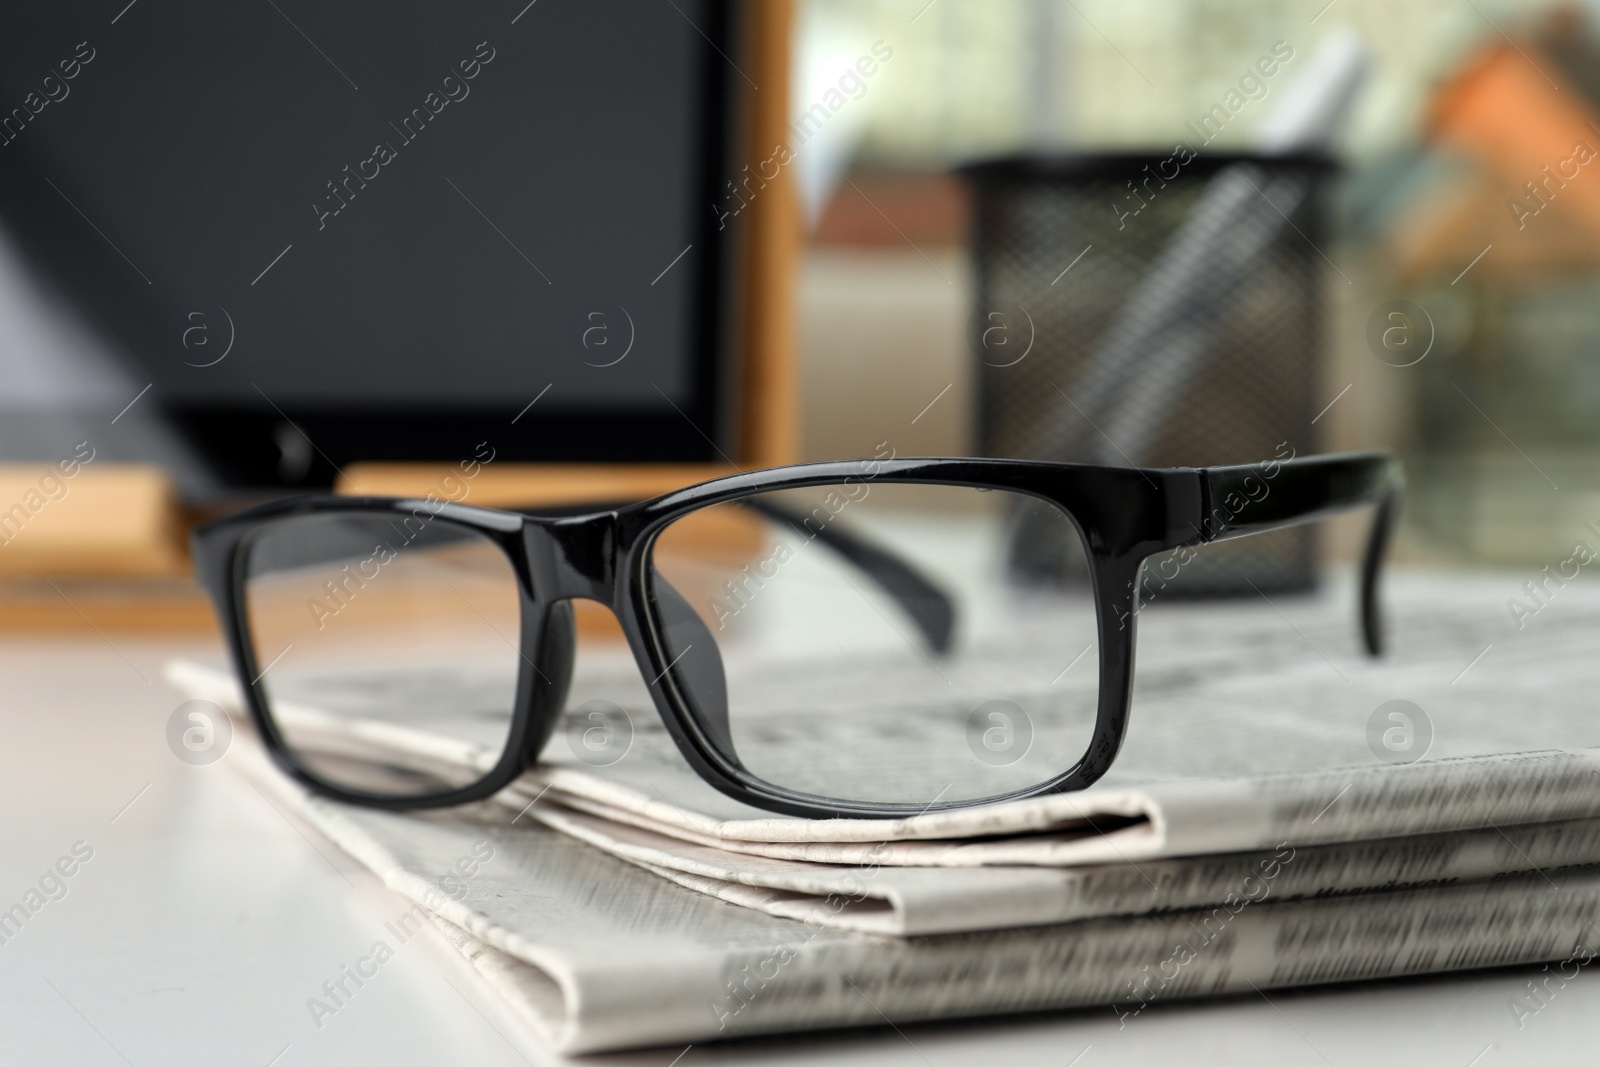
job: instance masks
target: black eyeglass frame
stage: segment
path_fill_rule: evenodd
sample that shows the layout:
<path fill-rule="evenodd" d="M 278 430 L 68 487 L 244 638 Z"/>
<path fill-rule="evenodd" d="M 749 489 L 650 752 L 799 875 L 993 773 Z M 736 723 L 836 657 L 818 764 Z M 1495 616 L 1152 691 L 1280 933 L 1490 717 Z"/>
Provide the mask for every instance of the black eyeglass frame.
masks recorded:
<path fill-rule="evenodd" d="M 665 726 L 681 754 L 708 783 L 733 798 L 767 810 L 813 818 L 891 818 L 1083 789 L 1105 775 L 1125 739 L 1130 714 L 1140 565 L 1149 557 L 1184 547 L 1298 525 L 1361 506 L 1377 506 L 1362 565 L 1360 621 L 1369 655 L 1380 655 L 1384 642 L 1377 583 L 1405 484 L 1398 461 L 1386 452 L 1370 452 L 1294 458 L 1240 466 L 1157 469 L 978 458 L 907 458 L 814 463 L 732 475 L 627 505 L 509 512 L 434 500 L 318 495 L 275 500 L 204 524 L 192 536 L 196 574 L 215 605 L 249 712 L 271 756 L 284 771 L 320 796 L 390 810 L 444 807 L 479 801 L 503 789 L 534 763 L 561 716 L 573 660 L 572 599 L 595 599 L 615 613 Z M 1045 782 L 995 797 L 919 805 L 840 800 L 802 793 L 759 780 L 719 747 L 675 671 L 654 589 L 650 556 L 656 539 L 670 523 L 700 509 L 778 490 L 846 484 L 846 480 L 876 484 L 927 484 L 1010 491 L 1052 503 L 1067 515 L 1083 540 L 1096 605 L 1100 666 L 1096 721 L 1087 750 L 1077 764 Z M 412 797 L 373 793 L 326 782 L 300 761 L 273 721 L 249 632 L 245 588 L 249 546 L 262 529 L 294 516 L 366 513 L 408 515 L 418 513 L 477 532 L 502 549 L 516 575 L 521 602 L 521 654 L 510 733 L 499 761 L 483 778 L 467 786 Z"/>

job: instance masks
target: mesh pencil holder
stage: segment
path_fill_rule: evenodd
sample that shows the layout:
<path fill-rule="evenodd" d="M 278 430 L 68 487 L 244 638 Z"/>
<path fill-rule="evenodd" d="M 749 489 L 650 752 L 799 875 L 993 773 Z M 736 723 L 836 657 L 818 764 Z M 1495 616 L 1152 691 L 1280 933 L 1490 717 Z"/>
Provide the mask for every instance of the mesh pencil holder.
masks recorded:
<path fill-rule="evenodd" d="M 1322 348 L 1323 194 L 1333 166 L 1321 157 L 1264 157 L 1245 154 L 1198 155 L 1181 148 L 1171 153 L 1004 158 L 962 167 L 974 191 L 973 257 L 977 284 L 973 334 L 979 401 L 979 449 L 988 456 L 1153 466 L 1202 466 L 1255 462 L 1317 451 L 1316 399 Z M 1317 580 L 1317 536 L 1309 526 L 1151 560 L 1144 571 L 1144 598 L 1222 596 L 1308 590 Z M 1048 567 L 1020 529 L 1012 562 L 1025 571 Z"/>

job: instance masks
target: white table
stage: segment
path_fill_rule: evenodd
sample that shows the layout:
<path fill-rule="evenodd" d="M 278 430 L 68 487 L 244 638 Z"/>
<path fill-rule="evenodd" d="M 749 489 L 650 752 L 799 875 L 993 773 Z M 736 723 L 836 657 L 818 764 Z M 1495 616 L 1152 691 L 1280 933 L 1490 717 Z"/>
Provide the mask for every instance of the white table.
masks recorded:
<path fill-rule="evenodd" d="M 220 650 L 200 641 L 88 637 L 0 640 L 0 908 L 16 903 L 79 840 L 93 847 L 93 857 L 0 948 L 0 1064 L 117 1065 L 506 1064 L 559 1060 L 545 1049 L 513 1046 L 503 1035 L 515 1032 L 454 952 L 431 931 L 411 941 L 333 1017 L 316 1027 L 305 1002 L 372 943 L 406 905 L 330 844 L 307 835 L 222 761 L 208 766 L 187 766 L 166 747 L 166 720 L 183 698 L 161 680 L 160 665 L 175 654 L 220 658 Z M 1600 979 L 1585 972 L 1563 986 L 1551 980 L 1545 1006 L 1519 1023 L 1508 1005 L 1544 973 L 1523 969 L 1154 1007 L 1121 1028 L 1109 1009 L 1041 1017 L 891 1028 L 592 1057 L 584 1061 L 669 1067 L 721 1063 L 872 1062 L 934 1067 L 980 1064 L 1175 1064 L 1493 1065 L 1553 1061 L 1591 1062 L 1600 1026 Z"/>

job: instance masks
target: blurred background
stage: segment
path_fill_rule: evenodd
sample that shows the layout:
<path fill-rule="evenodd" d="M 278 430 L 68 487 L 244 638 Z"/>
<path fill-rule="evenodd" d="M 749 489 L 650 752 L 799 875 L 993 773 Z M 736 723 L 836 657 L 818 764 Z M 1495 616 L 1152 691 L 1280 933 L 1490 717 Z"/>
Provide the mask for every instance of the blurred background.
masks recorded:
<path fill-rule="evenodd" d="M 687 322 L 698 285 L 739 277 L 772 306 L 789 305 L 715 394 L 693 375 L 722 329 L 707 317 L 659 367 L 649 347 L 617 371 L 591 349 L 595 299 L 614 320 L 622 299 L 599 287 L 618 267 L 600 263 L 547 361 L 559 388 L 521 424 L 522 459 L 762 463 L 895 454 L 986 454 L 1173 465 L 1250 462 L 1284 455 L 1386 446 L 1402 453 L 1410 479 L 1399 558 L 1442 565 L 1539 567 L 1600 536 L 1600 389 L 1600 4 L 1558 0 L 796 0 L 779 37 L 787 54 L 787 132 L 798 251 L 787 270 L 755 276 L 736 251 L 706 267 L 708 219 L 665 226 L 625 267 L 639 289 Z M 212 439 L 249 419 L 279 490 L 332 483 L 362 438 L 337 439 L 345 420 L 284 412 L 260 386 L 276 358 L 269 346 L 223 364 L 222 299 L 270 299 L 248 279 L 287 239 L 253 234 L 239 280 L 162 309 L 163 368 L 145 376 L 82 296 L 110 284 L 180 292 L 138 234 L 77 193 L 110 135 L 129 153 L 140 141 L 91 82 L 135 77 L 126 47 L 75 45 L 19 9 L 3 88 L 19 101 L 42 70 L 89 50 L 75 98 L 6 130 L 3 150 L 61 178 L 48 151 L 91 128 L 64 188 L 6 178 L 7 223 L 0 231 L 0 452 L 6 501 L 28 499 L 38 472 L 92 438 L 96 474 L 117 462 L 145 462 L 170 488 L 104 487 L 111 518 L 1 558 L 0 602 L 30 618 L 156 619 L 164 596 L 177 620 L 206 616 L 183 575 L 182 524 L 262 488 L 209 464 L 164 415 L 199 366 L 229 404 L 207 415 Z M 470 259 L 515 302 L 545 274 L 528 254 L 554 199 L 516 198 L 515 165 L 564 160 L 571 188 L 629 171 L 639 146 L 597 138 L 469 169 L 452 158 L 435 192 L 461 216 L 429 238 L 452 273 Z M 1352 560 L 1364 519 L 1355 516 L 1327 533 L 1294 532 L 1220 547 L 1184 577 L 1192 592 L 1242 592 L 1232 565 L 1264 588 L 1309 588 L 1319 559 Z M 311 104 L 354 114 L 364 98 L 331 56 L 384 54 L 352 25 L 329 24 L 315 45 L 282 10 L 266 71 L 321 79 Z M 1333 47 L 1357 40 L 1366 72 L 1337 115 L 1295 119 L 1292 99 Z M 514 426 L 541 396 L 542 371 L 519 363 L 512 386 L 469 360 L 450 372 Z M 404 207 L 399 178 L 387 209 L 373 196 L 341 226 L 353 257 L 365 224 L 403 250 L 438 204 Z M 271 282 L 292 296 L 271 321 L 339 317 L 303 250 Z M 380 459 L 454 461 L 472 452 L 476 422 L 418 446 L 393 410 Z M 708 0 L 635 32 L 630 46 L 713 41 L 718 5 Z M 439 297 L 441 338 L 479 318 L 491 299 L 463 274 Z M 146 579 L 131 614 L 68 600 L 62 588 L 114 603 L 120 592 L 91 585 L 105 575 Z M 585 434 L 578 394 L 621 410 L 634 433 Z M 259 91 L 225 106 L 256 108 L 284 145 L 309 134 Z M 402 409 L 439 396 L 434 383 L 395 372 L 378 381 Z M 101 33 L 160 34 L 159 26 L 79 4 Z M 191 226 L 185 270 L 241 236 Z M 773 157 L 748 144 L 715 164 L 744 182 Z M 757 387 L 769 398 L 729 430 L 730 391 Z M 569 78 L 625 86 L 626 63 L 597 76 L 568 48 Z M 499 97 L 460 105 L 497 144 Z M 459 17 L 465 42 L 473 19 L 503 27 L 507 13 L 484 2 Z M 155 168 L 139 195 L 189 195 Z M 630 201 L 622 177 L 592 194 L 613 207 Z M 674 105 L 687 115 L 691 77 L 678 69 Z M 537 318 L 516 327 L 540 344 L 553 328 Z M 381 103 L 396 114 L 418 93 L 404 87 Z M 731 212 L 738 194 L 731 178 L 713 213 Z M 736 89 L 746 72 L 730 60 L 719 76 Z M 387 304 L 420 315 L 418 300 L 384 295 Z M 625 117 L 639 100 L 624 93 L 610 103 Z M 266 209 L 230 215 L 267 226 Z M 500 63 L 497 78 L 539 68 Z M 313 400 L 339 411 L 325 382 Z M 352 405 L 376 395 L 369 375 Z M 282 205 L 309 224 L 299 199 Z"/>
<path fill-rule="evenodd" d="M 1546 2 L 1183 0 L 802 0 L 798 55 L 813 58 L 818 83 L 873 39 L 894 43 L 894 55 L 852 110 L 852 141 L 840 181 L 813 211 L 802 276 L 803 453 L 809 458 L 864 454 L 887 436 L 905 453 L 960 453 L 979 446 L 983 377 L 972 372 L 976 314 L 973 246 L 974 188 L 951 169 L 981 158 L 1043 153 L 1151 153 L 1166 158 L 1180 141 L 1198 147 L 1193 126 L 1279 41 L 1295 51 L 1268 94 L 1215 132 L 1207 151 L 1248 149 L 1276 93 L 1338 27 L 1354 27 L 1371 52 L 1371 72 L 1349 115 L 1321 206 L 1324 225 L 1313 256 L 1322 308 L 1308 412 L 1327 411 L 1295 441 L 1328 450 L 1392 446 L 1404 455 L 1410 480 L 1401 548 L 1404 558 L 1463 564 L 1537 565 L 1564 558 L 1600 512 L 1600 179 L 1574 160 L 1578 177 L 1546 182 L 1578 144 L 1600 147 L 1600 58 L 1595 35 L 1600 6 Z M 1114 223 L 1134 203 L 1120 180 L 1108 184 L 1097 209 L 1117 240 L 1140 237 Z M 1116 249 L 1097 243 L 1057 286 L 1083 285 Z M 1533 161 L 1524 133 L 1544 123 L 1561 152 Z M 1091 241 L 1061 247 L 1057 270 Z M 1331 548 L 1348 559 L 1355 542 L 1346 532 Z M 1173 462 L 1249 461 L 1244 454 Z M 1313 357 L 1279 350 L 1280 363 Z M 1121 177 L 1142 179 L 1137 162 Z"/>

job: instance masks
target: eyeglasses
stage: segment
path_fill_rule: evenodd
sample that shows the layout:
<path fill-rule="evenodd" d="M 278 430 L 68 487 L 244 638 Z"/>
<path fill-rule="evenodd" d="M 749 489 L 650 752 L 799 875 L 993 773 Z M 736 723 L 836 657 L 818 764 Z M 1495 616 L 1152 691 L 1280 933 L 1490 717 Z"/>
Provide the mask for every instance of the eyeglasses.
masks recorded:
<path fill-rule="evenodd" d="M 1397 460 L 1383 453 L 1358 453 L 1209 468 L 1150 469 L 965 458 L 886 458 L 802 465 L 721 478 L 640 503 L 517 513 L 443 500 L 309 497 L 272 502 L 206 524 L 193 535 L 197 573 L 215 602 L 254 721 L 277 763 L 316 793 L 390 810 L 455 805 L 482 799 L 508 785 L 550 745 L 566 744 L 582 759 L 587 729 L 580 716 L 551 741 L 563 714 L 575 657 L 574 599 L 594 599 L 614 612 L 668 736 L 690 765 L 717 790 L 761 808 L 807 817 L 889 817 L 1085 788 L 1107 772 L 1128 728 L 1141 564 L 1154 555 L 1298 524 L 1367 504 L 1377 508 L 1362 570 L 1360 618 L 1368 653 L 1381 653 L 1377 579 L 1404 483 Z"/>

